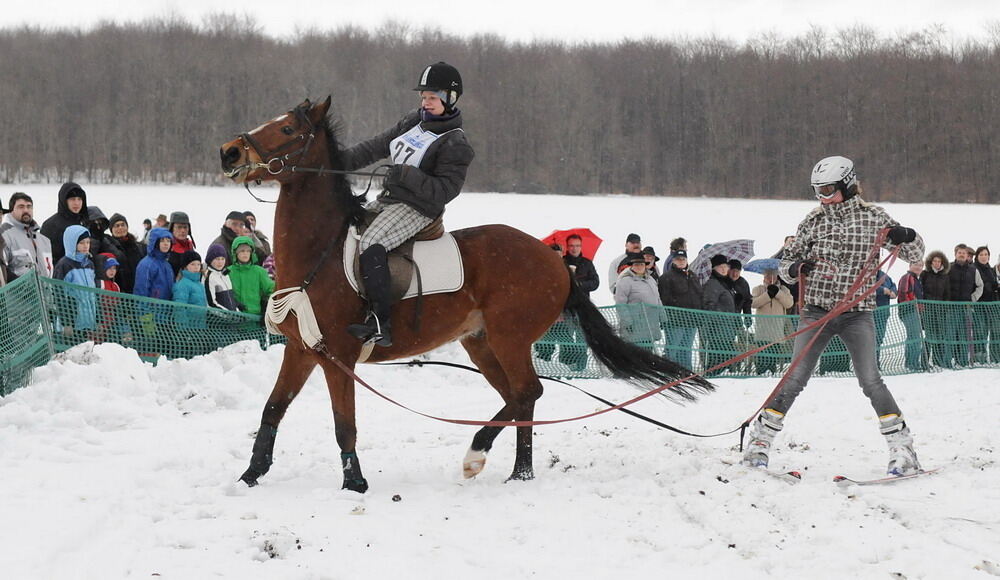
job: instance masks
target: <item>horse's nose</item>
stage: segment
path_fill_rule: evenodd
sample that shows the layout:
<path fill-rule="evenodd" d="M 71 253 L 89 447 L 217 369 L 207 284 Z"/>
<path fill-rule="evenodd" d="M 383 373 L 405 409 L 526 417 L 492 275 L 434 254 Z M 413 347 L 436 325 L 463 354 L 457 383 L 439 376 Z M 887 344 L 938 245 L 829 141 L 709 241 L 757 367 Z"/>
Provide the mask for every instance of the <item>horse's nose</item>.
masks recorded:
<path fill-rule="evenodd" d="M 228 148 L 224 148 L 220 149 L 220 153 L 222 168 L 227 171 L 231 170 L 234 164 L 239 161 L 240 155 L 239 149 L 235 146 L 231 146 Z"/>

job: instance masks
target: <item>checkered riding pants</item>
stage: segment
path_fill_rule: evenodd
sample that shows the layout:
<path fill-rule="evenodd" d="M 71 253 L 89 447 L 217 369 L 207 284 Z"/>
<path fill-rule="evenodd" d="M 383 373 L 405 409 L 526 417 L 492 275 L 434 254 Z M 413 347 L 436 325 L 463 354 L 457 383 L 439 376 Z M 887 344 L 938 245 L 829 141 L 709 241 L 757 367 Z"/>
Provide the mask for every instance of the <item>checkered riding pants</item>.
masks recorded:
<path fill-rule="evenodd" d="M 430 224 L 434 220 L 423 215 L 405 203 L 384 204 L 378 201 L 369 204 L 368 209 L 379 212 L 372 222 L 362 235 L 359 244 L 359 251 L 363 252 L 373 245 L 381 244 L 388 252 L 397 247 Z"/>

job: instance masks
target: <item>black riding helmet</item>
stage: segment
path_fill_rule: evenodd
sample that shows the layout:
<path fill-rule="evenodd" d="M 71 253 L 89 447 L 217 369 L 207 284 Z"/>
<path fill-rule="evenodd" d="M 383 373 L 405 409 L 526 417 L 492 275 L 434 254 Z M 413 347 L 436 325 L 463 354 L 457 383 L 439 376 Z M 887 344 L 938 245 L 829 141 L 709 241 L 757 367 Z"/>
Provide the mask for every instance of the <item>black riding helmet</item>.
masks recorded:
<path fill-rule="evenodd" d="M 420 91 L 427 91 L 444 92 L 446 97 L 443 101 L 446 108 L 451 109 L 456 103 L 463 91 L 462 79 L 456 68 L 444 62 L 440 61 L 425 68 L 421 74 L 418 84 L 413 90 Z"/>

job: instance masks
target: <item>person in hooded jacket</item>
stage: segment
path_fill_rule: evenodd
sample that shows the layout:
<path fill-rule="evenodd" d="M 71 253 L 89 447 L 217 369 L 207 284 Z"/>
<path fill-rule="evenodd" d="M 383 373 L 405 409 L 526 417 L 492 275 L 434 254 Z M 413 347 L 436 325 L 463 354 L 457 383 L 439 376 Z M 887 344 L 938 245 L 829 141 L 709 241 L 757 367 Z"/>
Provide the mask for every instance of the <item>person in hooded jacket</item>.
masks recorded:
<path fill-rule="evenodd" d="M 173 271 L 167 260 L 173 241 L 172 236 L 166 228 L 153 228 L 150 233 L 146 256 L 138 263 L 134 291 L 135 295 L 164 300 L 171 300 L 174 277 Z"/>
<path fill-rule="evenodd" d="M 116 280 L 120 287 L 122 292 L 131 294 L 134 290 L 136 271 L 139 263 L 146 253 L 145 246 L 139 243 L 135 236 L 129 232 L 128 222 L 123 215 L 116 213 L 109 219 L 111 235 L 108 239 L 108 252 L 114 255 L 119 263 Z"/>
<path fill-rule="evenodd" d="M 56 263 L 65 255 L 64 250 L 60 242 L 63 238 L 63 232 L 71 225 L 80 225 L 86 228 L 88 224 L 87 196 L 83 188 L 73 182 L 67 182 L 62 185 L 59 191 L 58 198 L 57 212 L 44 221 L 41 227 L 41 233 L 54 242 L 52 245 L 53 259 Z"/>
<path fill-rule="evenodd" d="M 922 320 L 926 335 L 925 339 L 932 357 L 932 363 L 940 367 L 951 368 L 950 348 L 945 344 L 946 330 L 946 322 L 948 318 L 948 305 L 942 303 L 951 301 L 951 291 L 949 271 L 950 265 L 943 251 L 935 250 L 928 254 L 925 261 L 925 269 L 919 277 L 923 290 L 925 300 L 932 301 L 924 305 Z"/>
<path fill-rule="evenodd" d="M 91 241 L 90 232 L 82 225 L 69 225 L 63 233 L 64 256 L 56 264 L 52 277 L 83 288 L 60 288 L 61 298 L 58 302 L 63 334 L 78 340 L 85 340 L 89 332 L 96 330 L 96 293 L 91 290 L 97 289 L 94 264 L 89 254 Z"/>
<path fill-rule="evenodd" d="M 391 309 L 389 293 L 390 284 L 387 253 L 413 236 L 443 214 L 446 204 L 459 195 L 475 153 L 464 134 L 462 112 L 455 106 L 463 91 L 461 76 L 456 68 L 443 61 L 425 67 L 414 90 L 419 91 L 421 107 L 407 114 L 394 126 L 375 137 L 347 149 L 342 153 L 343 169 L 354 170 L 388 157 L 393 163 L 383 181 L 383 191 L 368 207 L 376 216 L 359 241 L 360 268 L 369 303 L 369 313 L 364 322 L 347 326 L 347 332 L 359 340 L 385 347 L 392 344 L 390 319 Z"/>
<path fill-rule="evenodd" d="M 237 301 L 245 312 L 260 315 L 263 311 L 263 306 L 269 295 L 273 292 L 275 285 L 266 272 L 258 263 L 258 258 L 254 250 L 253 240 L 247 236 L 239 236 L 232 242 L 231 253 L 232 264 L 229 268 L 229 275 Z"/>
<path fill-rule="evenodd" d="M 91 255 L 96 256 L 102 253 L 112 253 L 111 236 L 107 231 L 110 225 L 109 221 L 103 212 L 98 206 L 90 205 L 87 209 L 88 222 L 86 225 L 90 231 L 92 240 L 91 247 Z"/>

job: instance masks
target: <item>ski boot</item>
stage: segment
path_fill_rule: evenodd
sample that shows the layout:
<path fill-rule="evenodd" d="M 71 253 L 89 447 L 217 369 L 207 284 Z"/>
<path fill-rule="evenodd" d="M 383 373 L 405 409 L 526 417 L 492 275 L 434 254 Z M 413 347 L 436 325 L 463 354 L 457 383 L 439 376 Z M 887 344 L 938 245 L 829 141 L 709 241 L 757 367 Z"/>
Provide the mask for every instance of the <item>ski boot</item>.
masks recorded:
<path fill-rule="evenodd" d="M 778 432 L 782 429 L 784 416 L 783 414 L 772 409 L 764 409 L 751 424 L 749 435 L 749 440 L 746 446 L 741 464 L 749 467 L 764 468 L 768 466 L 770 448 Z"/>
<path fill-rule="evenodd" d="M 894 476 L 910 475 L 919 472 L 921 468 L 913 447 L 913 439 L 911 433 L 902 417 L 895 413 L 879 417 L 881 433 L 885 436 L 889 449 L 890 458 L 887 468 L 887 475 Z"/>

